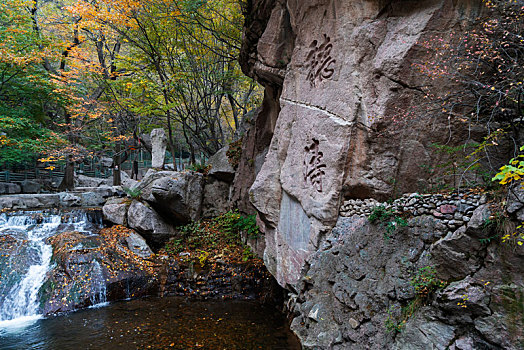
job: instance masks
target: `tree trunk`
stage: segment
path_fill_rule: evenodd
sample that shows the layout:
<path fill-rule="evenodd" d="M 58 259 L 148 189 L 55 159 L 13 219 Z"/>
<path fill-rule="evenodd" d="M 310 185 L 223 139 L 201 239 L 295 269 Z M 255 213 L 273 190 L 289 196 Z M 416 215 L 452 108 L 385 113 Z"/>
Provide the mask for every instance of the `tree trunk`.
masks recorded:
<path fill-rule="evenodd" d="M 113 162 L 114 166 L 113 173 L 113 186 L 117 186 L 121 185 L 120 167 L 121 163 L 120 155 L 121 149 L 121 145 L 119 140 L 115 145 L 115 153 L 113 157 Z"/>
<path fill-rule="evenodd" d="M 74 188 L 74 163 L 71 155 L 68 155 L 65 169 L 64 174 L 64 176 L 58 188 L 58 190 L 62 191 L 67 190 L 73 190 Z"/>

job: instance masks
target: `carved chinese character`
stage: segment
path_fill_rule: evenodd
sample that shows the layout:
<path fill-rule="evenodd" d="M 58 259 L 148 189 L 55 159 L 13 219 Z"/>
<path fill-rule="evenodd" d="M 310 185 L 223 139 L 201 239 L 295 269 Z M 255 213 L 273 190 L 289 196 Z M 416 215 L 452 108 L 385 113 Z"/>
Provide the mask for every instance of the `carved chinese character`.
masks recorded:
<path fill-rule="evenodd" d="M 323 153 L 319 151 L 319 140 L 313 139 L 311 144 L 305 147 L 304 170 L 303 176 L 304 180 L 304 184 L 312 187 L 318 191 L 318 192 L 322 192 L 322 181 L 325 174 L 324 168 L 327 166 L 323 162 Z"/>
<path fill-rule="evenodd" d="M 313 41 L 310 46 L 311 49 L 307 56 L 306 60 L 309 71 L 307 77 L 312 87 L 316 86 L 317 82 L 321 82 L 332 77 L 335 71 L 333 65 L 337 62 L 331 55 L 333 45 L 330 38 L 324 34 L 324 39 L 320 46 L 317 40 Z"/>

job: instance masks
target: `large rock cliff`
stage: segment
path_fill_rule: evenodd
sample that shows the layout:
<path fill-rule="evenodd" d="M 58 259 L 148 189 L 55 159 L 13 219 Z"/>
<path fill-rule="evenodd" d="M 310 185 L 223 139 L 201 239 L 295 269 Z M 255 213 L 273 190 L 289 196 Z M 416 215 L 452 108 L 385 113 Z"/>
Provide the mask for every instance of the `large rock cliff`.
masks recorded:
<path fill-rule="evenodd" d="M 457 145 L 467 139 L 482 140 L 482 128 L 471 128 L 442 116 L 424 114 L 423 87 L 430 82 L 414 68 L 413 63 L 434 61 L 436 53 L 422 44 L 438 38 L 444 42 L 466 31 L 482 10 L 480 0 L 252 0 L 246 2 L 244 39 L 240 62 L 245 73 L 265 86 L 264 102 L 252 127 L 244 139 L 243 154 L 235 181 L 233 198 L 244 211 L 256 209 L 265 240 L 264 261 L 279 283 L 291 291 L 290 307 L 295 318 L 292 327 L 307 349 L 483 349 L 518 348 L 522 330 L 522 246 L 495 244 L 501 234 L 488 227 L 494 220 L 490 208 L 468 194 L 447 204 L 441 197 L 407 196 L 397 209 L 406 219 L 390 222 L 389 233 L 361 218 L 370 214 L 375 203 L 406 193 L 424 191 L 432 182 L 430 174 L 422 169 L 446 162 L 433 148 L 433 144 Z M 433 87 L 438 94 L 456 89 L 453 81 Z M 400 223 L 408 224 L 408 228 L 394 231 Z"/>
<path fill-rule="evenodd" d="M 432 166 L 436 160 L 430 144 L 448 142 L 449 121 L 436 118 L 413 118 L 407 127 L 399 127 L 397 114 L 408 112 L 422 100 L 421 87 L 426 83 L 412 66 L 413 62 L 432 59 L 433 53 L 423 49 L 419 43 L 432 38 L 437 33 L 444 38 L 447 33 L 464 31 L 466 24 L 481 11 L 477 1 L 430 0 L 416 1 L 354 0 L 350 1 L 334 0 L 251 0 L 246 6 L 247 18 L 241 62 L 244 71 L 265 86 L 264 103 L 244 146 L 245 156 L 251 159 L 251 168 L 242 162 L 236 188 L 237 197 L 248 197 L 246 188 L 250 186 L 249 199 L 258 212 L 266 238 L 265 260 L 268 267 L 282 285 L 292 287 L 300 277 L 305 260 L 314 252 L 337 220 L 341 201 L 345 199 L 370 198 L 384 199 L 395 194 L 423 190 L 428 184 L 429 175 L 421 170 L 421 166 Z M 463 139 L 460 126 L 454 126 L 455 133 L 451 138 Z M 382 136 L 385 129 L 389 132 L 387 138 Z"/>

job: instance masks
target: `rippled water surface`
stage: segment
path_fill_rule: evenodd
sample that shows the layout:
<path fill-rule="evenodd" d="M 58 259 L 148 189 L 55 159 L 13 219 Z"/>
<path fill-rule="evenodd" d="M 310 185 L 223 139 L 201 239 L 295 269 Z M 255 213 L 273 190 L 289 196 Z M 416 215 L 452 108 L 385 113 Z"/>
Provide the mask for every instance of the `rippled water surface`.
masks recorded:
<path fill-rule="evenodd" d="M 182 298 L 150 298 L 113 303 L 104 307 L 87 309 L 66 315 L 51 318 L 4 325 L 0 324 L 0 349 L 47 349 L 51 350 L 84 349 L 244 349 L 300 349 L 298 343 L 290 331 L 283 316 L 275 310 L 261 306 L 257 303 L 238 301 L 206 301 L 202 302 L 188 301 Z"/>

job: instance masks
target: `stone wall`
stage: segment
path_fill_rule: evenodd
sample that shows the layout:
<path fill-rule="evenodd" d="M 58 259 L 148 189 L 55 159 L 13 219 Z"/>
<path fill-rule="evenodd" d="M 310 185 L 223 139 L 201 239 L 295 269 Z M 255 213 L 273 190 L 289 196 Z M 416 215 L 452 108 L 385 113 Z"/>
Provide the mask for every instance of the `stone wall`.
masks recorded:
<path fill-rule="evenodd" d="M 419 193 L 406 194 L 390 203 L 386 202 L 382 203 L 372 198 L 364 199 L 346 200 L 341 207 L 340 216 L 349 217 L 356 215 L 363 217 L 369 217 L 377 206 L 381 206 L 390 211 L 397 214 L 408 213 L 413 216 L 432 215 L 438 223 L 446 226 L 448 230 L 454 230 L 468 223 L 474 211 L 478 206 L 486 203 L 486 196 L 481 194 L 476 191 L 471 190 L 464 193 L 430 194 L 417 194 Z"/>

